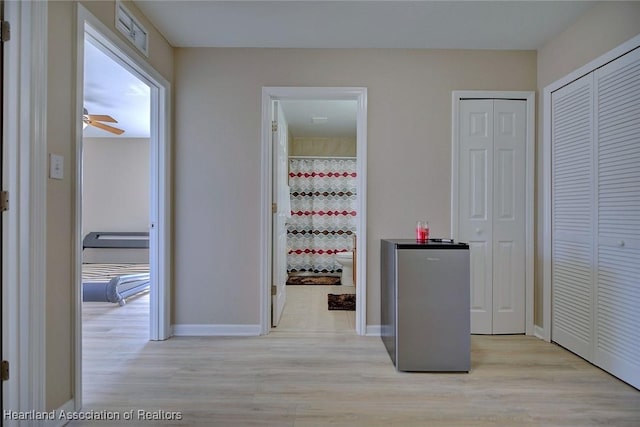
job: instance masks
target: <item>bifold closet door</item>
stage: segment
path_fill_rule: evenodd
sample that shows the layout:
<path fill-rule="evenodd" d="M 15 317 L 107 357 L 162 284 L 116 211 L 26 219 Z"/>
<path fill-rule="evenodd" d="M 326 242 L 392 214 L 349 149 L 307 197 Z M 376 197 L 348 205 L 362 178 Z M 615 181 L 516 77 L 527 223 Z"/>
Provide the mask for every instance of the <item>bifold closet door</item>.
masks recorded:
<path fill-rule="evenodd" d="M 594 175 L 593 138 L 593 75 L 588 75 L 554 92 L 552 99 L 552 220 L 552 340 L 589 360 L 592 354 L 592 322 L 594 274 L 594 218 L 594 202 L 593 197 Z"/>
<path fill-rule="evenodd" d="M 595 71 L 596 89 L 597 181 L 597 232 L 598 236 L 595 325 L 595 363 L 640 389 L 640 48 Z"/>
<path fill-rule="evenodd" d="M 552 93 L 552 329 L 552 340 L 640 389 L 640 49 L 635 50 Z"/>
<path fill-rule="evenodd" d="M 504 334 L 525 332 L 525 194 L 526 152 L 525 148 L 526 132 L 526 101 L 488 99 L 484 100 L 462 100 L 460 107 L 460 145 L 459 238 L 470 244 L 471 270 L 471 332 L 475 334 Z"/>

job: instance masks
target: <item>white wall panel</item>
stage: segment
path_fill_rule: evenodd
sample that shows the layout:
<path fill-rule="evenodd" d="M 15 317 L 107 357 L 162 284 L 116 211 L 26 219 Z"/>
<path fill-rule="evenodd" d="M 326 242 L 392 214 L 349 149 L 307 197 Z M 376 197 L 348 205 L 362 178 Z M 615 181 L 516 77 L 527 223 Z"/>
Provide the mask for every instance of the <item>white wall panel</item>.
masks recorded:
<path fill-rule="evenodd" d="M 486 149 L 469 149 L 469 168 L 470 172 L 468 185 L 470 190 L 469 193 L 469 219 L 480 219 L 485 220 L 488 218 L 487 183 L 487 168 L 488 158 Z"/>

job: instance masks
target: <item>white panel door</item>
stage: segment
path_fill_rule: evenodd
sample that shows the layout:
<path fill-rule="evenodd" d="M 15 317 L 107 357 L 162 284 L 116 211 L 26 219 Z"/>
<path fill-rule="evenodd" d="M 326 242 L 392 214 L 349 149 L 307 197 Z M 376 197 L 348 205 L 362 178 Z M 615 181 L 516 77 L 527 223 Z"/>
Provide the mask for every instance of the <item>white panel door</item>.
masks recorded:
<path fill-rule="evenodd" d="M 470 245 L 471 303 L 471 333 L 492 334 L 493 301 L 492 214 L 493 189 L 491 172 L 493 168 L 493 100 L 464 100 L 460 106 L 460 151 L 459 232 L 460 239 Z"/>
<path fill-rule="evenodd" d="M 525 215 L 526 125 L 525 115 L 526 111 L 526 102 L 516 100 L 495 100 L 493 114 L 494 123 L 493 162 L 493 234 L 492 238 L 493 242 L 493 334 L 525 333 Z"/>
<path fill-rule="evenodd" d="M 272 201 L 277 205 L 273 214 L 272 287 L 272 325 L 277 326 L 283 311 L 286 300 L 286 291 L 287 269 L 286 265 L 287 249 L 287 239 L 286 220 L 290 212 L 290 205 L 289 201 L 290 195 L 288 184 L 288 130 L 286 121 L 279 102 L 274 100 L 273 111 L 274 115 L 273 120 L 274 125 L 272 137 L 273 147 L 273 192 Z"/>
<path fill-rule="evenodd" d="M 461 240 L 469 243 L 471 259 L 471 332 L 475 334 L 525 333 L 525 233 L 526 115 L 526 102 L 515 100 L 488 100 L 462 100 L 460 107 L 460 144 L 459 235 Z"/>
<path fill-rule="evenodd" d="M 590 361 L 592 353 L 593 268 L 594 264 L 593 245 L 594 206 L 593 197 L 594 176 L 593 157 L 593 76 L 590 74 L 555 92 L 552 97 L 553 116 L 552 121 L 552 270 L 552 340 Z"/>
<path fill-rule="evenodd" d="M 640 63 L 640 51 L 637 50 L 595 71 L 596 93 L 597 179 L 596 195 L 597 201 L 597 229 L 598 243 L 595 300 L 594 359 L 595 363 L 636 387 L 640 387 Z"/>

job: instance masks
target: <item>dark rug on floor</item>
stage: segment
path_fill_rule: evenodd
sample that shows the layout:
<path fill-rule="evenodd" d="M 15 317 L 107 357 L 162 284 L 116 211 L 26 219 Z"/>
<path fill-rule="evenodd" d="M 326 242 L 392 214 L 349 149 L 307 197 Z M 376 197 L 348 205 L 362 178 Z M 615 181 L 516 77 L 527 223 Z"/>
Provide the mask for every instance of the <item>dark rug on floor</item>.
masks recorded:
<path fill-rule="evenodd" d="M 340 277 L 332 276 L 290 276 L 285 284 L 290 285 L 340 285 Z"/>
<path fill-rule="evenodd" d="M 356 307 L 356 294 L 328 294 L 328 310 L 336 310 L 355 311 Z"/>

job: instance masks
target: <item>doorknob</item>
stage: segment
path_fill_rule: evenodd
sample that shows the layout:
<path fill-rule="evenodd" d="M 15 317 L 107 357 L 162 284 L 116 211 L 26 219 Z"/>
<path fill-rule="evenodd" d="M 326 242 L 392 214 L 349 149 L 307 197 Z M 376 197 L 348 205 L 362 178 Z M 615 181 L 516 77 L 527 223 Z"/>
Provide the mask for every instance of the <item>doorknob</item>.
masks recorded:
<path fill-rule="evenodd" d="M 625 242 L 624 240 L 620 240 L 618 243 L 618 244 L 620 247 L 624 247 L 625 246 Z"/>
<path fill-rule="evenodd" d="M 481 234 L 483 230 L 480 228 L 476 228 L 475 230 L 476 234 Z"/>

